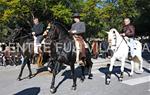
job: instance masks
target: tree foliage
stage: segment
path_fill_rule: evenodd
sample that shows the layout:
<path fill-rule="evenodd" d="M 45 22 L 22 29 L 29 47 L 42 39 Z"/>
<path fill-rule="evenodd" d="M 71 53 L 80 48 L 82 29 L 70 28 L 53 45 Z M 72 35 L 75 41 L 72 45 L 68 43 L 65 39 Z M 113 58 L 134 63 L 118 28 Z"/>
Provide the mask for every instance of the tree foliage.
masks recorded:
<path fill-rule="evenodd" d="M 56 19 L 70 26 L 72 23 L 72 19 L 71 17 L 74 12 L 79 12 L 81 15 L 81 20 L 83 20 L 86 24 L 87 28 L 86 29 L 86 36 L 89 37 L 102 37 L 106 36 L 105 32 L 109 30 L 110 28 L 114 27 L 118 29 L 121 33 L 123 20 L 126 17 L 130 17 L 136 26 L 138 26 L 138 31 L 139 29 L 138 34 L 143 34 L 139 32 L 139 31 L 143 31 L 143 30 L 148 33 L 148 28 L 150 24 L 150 17 L 149 13 L 150 7 L 150 1 L 148 0 L 0 0 L 0 35 L 2 36 L 7 34 L 10 30 L 15 28 L 18 25 L 24 28 L 28 27 L 31 28 L 32 26 L 32 20 L 34 17 L 38 17 L 43 22 L 44 22 L 48 19 Z M 147 28 L 145 29 L 144 25 L 147 25 Z"/>

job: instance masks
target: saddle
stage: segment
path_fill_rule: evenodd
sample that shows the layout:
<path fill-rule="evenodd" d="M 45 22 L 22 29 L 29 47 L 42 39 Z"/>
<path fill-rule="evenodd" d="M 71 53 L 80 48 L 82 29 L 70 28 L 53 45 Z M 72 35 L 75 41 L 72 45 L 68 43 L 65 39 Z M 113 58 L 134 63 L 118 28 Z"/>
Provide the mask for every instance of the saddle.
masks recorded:
<path fill-rule="evenodd" d="M 85 46 L 84 41 L 82 37 L 83 36 L 75 35 L 74 36 L 76 40 L 77 42 L 78 40 L 80 51 L 80 58 L 79 59 L 86 57 L 85 50 Z"/>

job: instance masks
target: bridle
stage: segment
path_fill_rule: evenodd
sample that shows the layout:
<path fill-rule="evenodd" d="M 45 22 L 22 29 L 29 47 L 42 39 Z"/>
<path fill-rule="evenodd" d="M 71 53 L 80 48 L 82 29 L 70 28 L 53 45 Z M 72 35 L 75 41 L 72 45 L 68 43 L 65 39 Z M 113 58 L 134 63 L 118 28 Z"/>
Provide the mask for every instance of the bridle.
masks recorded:
<path fill-rule="evenodd" d="M 117 37 L 115 31 L 113 31 L 113 36 L 114 38 L 112 39 L 115 39 L 115 44 L 111 45 L 112 46 L 116 47 L 113 51 L 113 52 L 117 52 L 124 39 L 122 37 L 122 39 L 118 46 L 117 45 Z"/>

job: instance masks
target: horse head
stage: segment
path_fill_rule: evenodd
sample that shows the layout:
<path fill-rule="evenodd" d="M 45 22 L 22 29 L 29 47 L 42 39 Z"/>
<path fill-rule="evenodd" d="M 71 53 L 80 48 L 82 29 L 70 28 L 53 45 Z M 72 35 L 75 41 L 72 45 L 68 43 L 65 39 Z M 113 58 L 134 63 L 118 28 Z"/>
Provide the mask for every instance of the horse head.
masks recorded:
<path fill-rule="evenodd" d="M 108 31 L 110 32 L 107 32 L 108 36 L 108 40 L 109 46 L 116 46 L 117 42 L 117 35 L 119 34 L 118 31 L 114 28 L 113 28 Z"/>
<path fill-rule="evenodd" d="M 65 27 L 64 25 L 59 22 L 55 22 L 51 24 L 53 25 L 52 26 L 50 30 L 50 35 L 52 40 L 63 40 L 69 37 L 69 35 L 68 31 Z"/>

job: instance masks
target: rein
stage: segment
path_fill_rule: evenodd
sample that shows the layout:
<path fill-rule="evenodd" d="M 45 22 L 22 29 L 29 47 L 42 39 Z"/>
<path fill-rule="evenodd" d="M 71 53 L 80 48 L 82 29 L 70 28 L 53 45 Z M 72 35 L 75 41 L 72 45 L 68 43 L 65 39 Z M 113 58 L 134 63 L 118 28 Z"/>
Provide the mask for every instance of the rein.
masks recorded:
<path fill-rule="evenodd" d="M 126 43 L 128 45 L 126 40 L 122 37 L 122 40 L 118 46 L 116 45 L 117 41 L 116 34 L 115 35 L 115 45 L 111 45 L 113 46 L 117 46 L 114 52 L 117 52 L 120 46 L 123 41 L 123 39 Z"/>
<path fill-rule="evenodd" d="M 115 51 L 116 52 L 117 52 L 120 46 L 123 41 L 123 38 L 119 45 Z"/>

